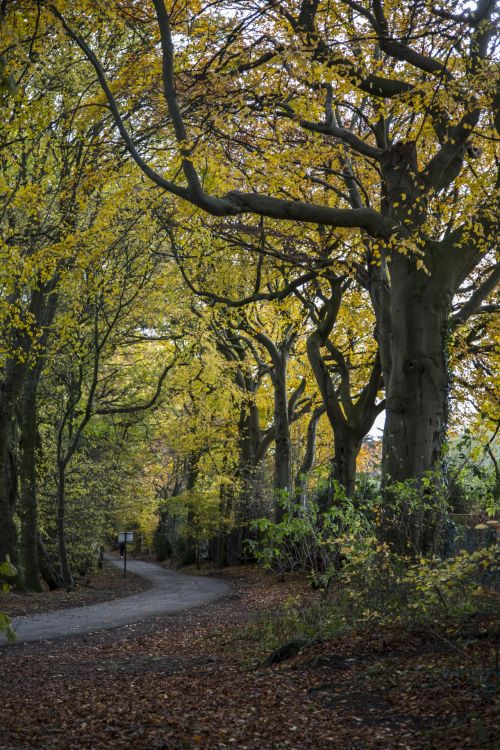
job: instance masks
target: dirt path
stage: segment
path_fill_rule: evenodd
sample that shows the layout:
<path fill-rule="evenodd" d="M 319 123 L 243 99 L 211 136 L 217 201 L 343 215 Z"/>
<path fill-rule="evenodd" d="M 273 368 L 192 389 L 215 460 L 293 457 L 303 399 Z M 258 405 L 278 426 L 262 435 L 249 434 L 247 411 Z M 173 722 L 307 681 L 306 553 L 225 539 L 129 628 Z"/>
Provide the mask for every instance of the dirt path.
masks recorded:
<path fill-rule="evenodd" d="M 220 598 L 229 592 L 230 588 L 227 583 L 214 578 L 191 576 L 168 570 L 156 564 L 130 560 L 127 564 L 128 570 L 150 581 L 152 585 L 148 590 L 138 594 L 93 605 L 49 612 L 33 616 L 14 618 L 12 624 L 18 636 L 18 643 L 51 639 L 67 636 L 73 636 L 135 623 L 153 617 L 173 613 Z M 107 558 L 111 564 L 122 566 L 121 562 L 111 558 Z M 6 642 L 0 634 L 0 643 Z"/>
<path fill-rule="evenodd" d="M 279 607 L 299 597 L 315 603 L 319 598 L 301 578 L 288 578 L 282 584 L 250 567 L 223 571 L 220 575 L 230 584 L 230 594 L 216 601 L 111 630 L 101 630 L 74 638 L 29 643 L 0 650 L 0 721 L 0 750 L 458 750 L 498 749 L 495 703 L 498 693 L 495 674 L 495 644 L 481 633 L 489 624 L 473 620 L 469 624 L 480 636 L 446 643 L 425 630 L 412 632 L 400 627 L 346 632 L 316 645 L 272 668 L 264 663 L 270 649 L 268 624 Z"/>

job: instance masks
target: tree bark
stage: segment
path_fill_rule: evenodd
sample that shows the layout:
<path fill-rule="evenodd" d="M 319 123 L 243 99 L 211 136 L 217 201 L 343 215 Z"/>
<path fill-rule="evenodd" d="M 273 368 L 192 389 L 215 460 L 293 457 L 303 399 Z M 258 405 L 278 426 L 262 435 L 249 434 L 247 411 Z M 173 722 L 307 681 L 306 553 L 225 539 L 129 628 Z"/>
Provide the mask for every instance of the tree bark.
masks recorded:
<path fill-rule="evenodd" d="M 227 536 L 226 548 L 227 560 L 229 565 L 235 564 L 243 559 L 243 540 L 250 535 L 249 522 L 264 513 L 263 502 L 263 461 L 271 441 L 265 441 L 261 431 L 259 410 L 254 400 L 254 394 L 257 384 L 252 381 L 251 376 L 247 375 L 245 379 L 246 386 L 245 391 L 249 396 L 242 404 L 238 423 L 239 445 L 239 453 L 237 475 L 239 486 L 237 501 L 234 508 L 234 526 Z"/>
<path fill-rule="evenodd" d="M 351 429 L 346 425 L 336 425 L 333 429 L 335 450 L 332 462 L 332 479 L 337 480 L 344 489 L 347 496 L 350 497 L 354 494 L 356 486 L 356 461 L 361 447 L 362 441 L 358 433 Z"/>
<path fill-rule="evenodd" d="M 18 538 L 16 524 L 14 518 L 18 487 L 18 475 L 15 436 L 17 430 L 16 417 L 16 402 L 22 387 L 26 369 L 26 365 L 8 361 L 5 368 L 5 373 L 0 392 L 0 562 L 9 559 L 16 569 L 17 573 L 12 580 L 16 586 L 21 586 L 21 573 L 19 569 Z"/>
<path fill-rule="evenodd" d="M 355 492 L 356 474 L 356 460 L 360 450 L 363 438 L 367 435 L 377 416 L 384 408 L 384 401 L 377 402 L 377 396 L 381 383 L 381 367 L 378 352 L 373 364 L 369 380 L 354 401 L 351 391 L 350 374 L 346 359 L 330 339 L 336 321 L 342 298 L 342 288 L 338 280 L 331 280 L 331 297 L 325 302 L 322 319 L 317 320 L 316 330 L 309 335 L 307 342 L 307 353 L 323 402 L 334 437 L 334 456 L 332 462 L 332 477 L 342 485 L 348 498 Z M 327 363 L 321 353 L 322 347 L 326 347 L 339 371 L 339 385 L 335 385 Z"/>
<path fill-rule="evenodd" d="M 62 580 L 65 588 L 70 589 L 74 587 L 74 580 L 72 574 L 68 556 L 66 540 L 65 520 L 66 504 L 66 494 L 65 490 L 66 484 L 66 465 L 65 461 L 60 461 L 58 467 L 57 494 L 57 526 L 58 538 L 59 560 Z"/>
<path fill-rule="evenodd" d="M 36 462 L 37 410 L 37 390 L 42 366 L 38 364 L 26 379 L 21 404 L 20 475 L 21 554 L 24 582 L 27 588 L 34 591 L 41 591 L 38 546 L 38 516 Z"/>
<path fill-rule="evenodd" d="M 438 468 L 447 428 L 449 381 L 447 362 L 447 327 L 453 289 L 434 283 L 408 259 L 395 255 L 391 270 L 391 335 L 390 370 L 387 383 L 386 417 L 382 468 L 386 502 L 389 508 L 394 500 L 390 485 L 408 480 L 418 481 Z M 398 526 L 406 526 L 406 531 L 398 530 L 399 546 L 404 548 L 408 543 L 418 552 L 428 552 L 433 536 L 432 524 L 426 524 L 421 511 L 408 517 L 406 510 L 402 507 Z M 394 531 L 388 531 L 390 541 L 394 540 Z"/>
<path fill-rule="evenodd" d="M 260 331 L 253 331 L 252 335 L 267 351 L 271 359 L 272 365 L 271 374 L 274 394 L 274 438 L 275 442 L 274 463 L 274 504 L 275 522 L 278 523 L 282 521 L 287 509 L 285 504 L 288 496 L 288 509 L 290 505 L 292 484 L 290 423 L 294 409 L 290 407 L 288 396 L 287 367 L 289 355 L 296 338 L 296 332 L 287 330 L 280 344 L 276 345 L 269 337 Z"/>
<path fill-rule="evenodd" d="M 307 503 L 307 476 L 314 466 L 317 431 L 317 426 L 320 418 L 325 411 L 325 406 L 320 406 L 314 410 L 308 424 L 305 453 L 300 467 L 295 480 L 295 493 L 296 501 L 301 507 L 305 507 Z"/>
<path fill-rule="evenodd" d="M 196 534 L 190 533 L 194 525 L 194 512 L 192 508 L 188 508 L 187 519 L 187 524 L 188 532 L 185 538 L 185 544 L 180 561 L 182 565 L 188 565 L 194 563 L 199 567 L 199 541 Z M 184 462 L 184 471 L 183 484 L 187 492 L 194 490 L 199 473 L 199 463 L 202 455 L 201 451 L 192 451 L 187 456 Z"/>
<path fill-rule="evenodd" d="M 448 377 L 446 357 L 446 327 L 449 310 L 446 300 L 448 295 L 444 294 L 439 298 L 434 298 L 418 285 L 410 265 L 405 263 L 408 277 L 395 284 L 392 295 L 392 351 L 390 379 L 387 386 L 386 421 L 384 444 L 383 471 L 393 482 L 420 477 L 426 472 L 433 470 L 440 456 L 447 423 Z"/>
<path fill-rule="evenodd" d="M 57 295 L 53 290 L 57 279 L 55 275 L 45 289 L 47 293 L 43 303 L 40 307 L 40 323 L 43 327 L 43 332 L 38 342 L 38 356 L 35 364 L 28 370 L 22 393 L 21 404 L 20 474 L 21 556 L 22 567 L 25 585 L 31 590 L 40 591 L 39 544 L 37 486 L 37 453 L 36 449 L 37 437 L 37 406 L 38 388 L 43 370 L 50 328 L 55 316 L 57 305 Z"/>
<path fill-rule="evenodd" d="M 15 435 L 17 431 L 16 408 L 28 371 L 28 361 L 33 345 L 32 333 L 21 330 L 12 332 L 9 343 L 14 351 L 23 352 L 23 359 L 10 357 L 3 368 L 3 379 L 0 385 L 0 562 L 8 557 L 17 570 L 14 581 L 16 586 L 22 587 L 22 575 L 19 567 L 18 538 L 14 517 L 17 499 L 18 483 L 17 449 Z M 46 309 L 47 295 L 55 282 L 55 277 L 43 287 L 43 285 L 31 292 L 28 314 L 38 327 L 42 325 Z"/>
<path fill-rule="evenodd" d="M 53 563 L 50 555 L 40 535 L 38 535 L 38 542 L 39 564 L 40 572 L 43 579 L 48 586 L 50 591 L 55 590 L 63 586 L 62 580 Z"/>
<path fill-rule="evenodd" d="M 284 346 L 273 364 L 274 408 L 275 443 L 274 480 L 275 504 L 275 523 L 282 522 L 286 510 L 285 503 L 287 493 L 291 492 L 292 479 L 291 472 L 291 444 L 288 408 L 287 379 L 287 369 L 288 351 Z M 290 496 L 287 501 L 290 502 Z"/>

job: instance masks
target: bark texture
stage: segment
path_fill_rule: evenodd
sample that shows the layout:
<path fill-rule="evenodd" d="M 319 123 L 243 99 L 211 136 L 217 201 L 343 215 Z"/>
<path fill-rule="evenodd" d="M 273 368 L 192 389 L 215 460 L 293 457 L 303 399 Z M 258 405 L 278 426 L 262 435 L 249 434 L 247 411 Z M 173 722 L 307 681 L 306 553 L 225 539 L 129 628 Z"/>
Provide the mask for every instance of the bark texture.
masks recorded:
<path fill-rule="evenodd" d="M 21 404 L 20 473 L 20 504 L 21 526 L 21 559 L 25 586 L 29 589 L 35 591 L 41 591 L 39 563 L 37 482 L 36 473 L 37 427 L 37 388 L 41 368 L 37 366 L 34 372 L 30 372 L 25 384 Z"/>
<path fill-rule="evenodd" d="M 8 362 L 5 371 L 0 393 L 0 562 L 8 558 L 15 567 L 19 567 L 17 530 L 14 518 L 17 496 L 18 475 L 15 436 L 17 428 L 15 411 L 17 399 L 21 389 L 26 367 L 12 362 Z"/>

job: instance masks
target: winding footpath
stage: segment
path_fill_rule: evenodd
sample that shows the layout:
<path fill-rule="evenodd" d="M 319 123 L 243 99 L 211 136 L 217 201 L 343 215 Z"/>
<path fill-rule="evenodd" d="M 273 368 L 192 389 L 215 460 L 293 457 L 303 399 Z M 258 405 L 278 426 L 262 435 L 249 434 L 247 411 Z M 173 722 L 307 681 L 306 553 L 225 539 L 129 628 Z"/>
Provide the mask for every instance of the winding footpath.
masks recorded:
<path fill-rule="evenodd" d="M 18 636 L 17 643 L 46 640 L 67 636 L 74 636 L 136 623 L 152 617 L 170 614 L 215 600 L 227 594 L 231 586 L 216 578 L 191 576 L 166 569 L 156 564 L 132 560 L 127 560 L 127 569 L 151 582 L 151 587 L 144 592 L 93 605 L 53 611 L 38 615 L 13 618 L 12 625 Z M 120 561 L 107 557 L 107 562 L 122 568 Z M 0 645 L 7 642 L 0 633 Z"/>

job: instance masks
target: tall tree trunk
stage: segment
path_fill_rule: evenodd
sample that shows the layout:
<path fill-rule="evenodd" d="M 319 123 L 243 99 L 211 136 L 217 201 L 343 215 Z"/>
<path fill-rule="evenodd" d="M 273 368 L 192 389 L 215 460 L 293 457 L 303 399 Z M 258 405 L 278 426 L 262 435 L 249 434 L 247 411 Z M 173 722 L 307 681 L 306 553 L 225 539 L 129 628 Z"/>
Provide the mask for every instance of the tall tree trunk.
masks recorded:
<path fill-rule="evenodd" d="M 451 291 L 445 287 L 438 288 L 423 272 L 416 269 L 413 261 L 395 255 L 391 270 L 391 365 L 386 387 L 387 398 L 382 470 L 384 479 L 386 500 L 389 507 L 394 500 L 390 487 L 393 483 L 411 480 L 418 481 L 438 468 L 447 426 L 449 378 L 446 358 L 447 346 L 446 341 Z M 404 548 L 408 542 L 419 552 L 429 551 L 434 534 L 432 524 L 427 523 L 424 510 L 408 515 L 407 510 L 402 508 L 397 534 L 400 541 L 397 546 Z M 389 533 L 390 541 L 394 540 L 394 531 Z"/>
<path fill-rule="evenodd" d="M 220 511 L 222 520 L 222 524 L 215 539 L 211 542 L 212 552 L 212 558 L 220 568 L 229 564 L 228 553 L 228 535 L 226 529 L 227 521 L 231 518 L 234 511 L 235 496 L 234 491 L 234 485 L 222 482 L 220 486 L 219 494 L 220 500 Z M 228 472 L 228 457 L 224 457 L 224 473 Z"/>
<path fill-rule="evenodd" d="M 302 507 L 306 507 L 307 497 L 307 476 L 314 466 L 317 431 L 317 426 L 320 418 L 325 412 L 325 407 L 321 406 L 316 408 L 310 418 L 307 431 L 306 448 L 302 462 L 295 479 L 295 493 L 296 503 Z"/>
<path fill-rule="evenodd" d="M 334 429 L 334 436 L 335 452 L 332 461 L 332 479 L 338 481 L 343 488 L 347 497 L 351 497 L 354 493 L 356 485 L 356 462 L 361 446 L 362 441 L 357 433 L 345 425 L 336 425 Z"/>
<path fill-rule="evenodd" d="M 290 502 L 290 495 L 292 482 L 291 471 L 291 445 L 288 406 L 287 383 L 287 351 L 283 348 L 273 363 L 274 409 L 275 445 L 274 478 L 275 506 L 275 520 L 277 524 L 282 520 L 286 510 L 284 503 L 288 492 L 288 502 Z"/>
<path fill-rule="evenodd" d="M 239 440 L 239 456 L 238 477 L 240 484 L 240 491 L 238 500 L 237 515 L 239 520 L 246 523 L 263 511 L 262 506 L 263 484 L 263 461 L 271 441 L 264 441 L 260 427 L 260 416 L 258 407 L 253 399 L 242 405 L 238 424 Z"/>
<path fill-rule="evenodd" d="M 17 429 L 16 418 L 16 408 L 18 399 L 22 391 L 28 370 L 28 359 L 33 347 L 33 332 L 22 329 L 11 333 L 9 343 L 13 351 L 20 351 L 24 354 L 21 362 L 19 358 L 9 358 L 3 369 L 3 378 L 0 384 L 0 562 L 8 557 L 17 570 L 15 584 L 22 588 L 22 579 L 19 563 L 17 530 L 14 518 L 18 487 L 17 449 L 15 438 Z M 42 283 L 31 294 L 29 304 L 29 318 L 38 326 L 42 325 L 45 312 L 46 294 L 47 288 L 52 286 L 55 278 L 44 287 Z"/>
<path fill-rule="evenodd" d="M 38 542 L 39 564 L 40 572 L 43 579 L 48 586 L 50 591 L 58 589 L 63 586 L 63 582 L 53 563 L 52 559 L 42 539 L 41 535 L 38 535 Z"/>
<path fill-rule="evenodd" d="M 44 330 L 38 341 L 37 361 L 27 372 L 26 380 L 24 384 L 21 401 L 20 474 L 21 556 L 22 568 L 26 586 L 35 591 L 40 591 L 39 545 L 37 482 L 36 470 L 37 464 L 37 406 L 38 388 L 43 369 L 50 329 L 55 316 L 58 296 L 53 290 L 58 276 L 54 277 L 46 286 L 47 296 L 39 308 L 40 322 Z"/>
<path fill-rule="evenodd" d="M 290 428 L 291 412 L 295 409 L 291 405 L 288 398 L 287 368 L 289 355 L 296 338 L 296 332 L 289 328 L 284 335 L 282 340 L 278 346 L 265 334 L 260 331 L 253 331 L 252 335 L 267 350 L 272 362 L 271 374 L 274 392 L 274 438 L 275 442 L 274 465 L 274 500 L 275 522 L 280 523 L 287 509 L 285 503 L 290 507 L 292 483 L 292 467 Z M 302 384 L 290 400 L 295 401 L 303 391 Z"/>
<path fill-rule="evenodd" d="M 336 321 L 342 298 L 342 287 L 338 280 L 331 280 L 331 297 L 325 301 L 322 317 L 317 320 L 316 330 L 309 335 L 307 342 L 307 353 L 334 436 L 334 457 L 332 461 L 332 477 L 342 485 L 348 498 L 354 493 L 356 480 L 356 460 L 360 450 L 363 438 L 368 434 L 377 416 L 384 409 L 385 401 L 377 402 L 377 396 L 381 383 L 381 367 L 378 352 L 372 366 L 370 376 L 360 393 L 353 399 L 351 389 L 349 368 L 345 358 L 330 338 Z M 320 352 L 324 346 L 340 372 L 340 383 L 335 385 L 325 357 Z"/>
<path fill-rule="evenodd" d="M 41 591 L 39 563 L 38 517 L 36 462 L 37 410 L 37 392 L 41 369 L 41 362 L 29 374 L 26 380 L 21 401 L 20 471 L 20 490 L 21 540 L 21 558 L 25 586 L 34 591 Z"/>
<path fill-rule="evenodd" d="M 242 404 L 238 423 L 239 445 L 239 453 L 237 475 L 239 490 L 234 510 L 234 525 L 227 537 L 227 558 L 228 564 L 235 564 L 243 559 L 243 540 L 250 535 L 249 521 L 263 514 L 263 460 L 271 441 L 264 441 L 261 433 L 259 410 L 253 398 L 251 378 L 245 377 L 246 391 L 251 397 Z"/>
<path fill-rule="evenodd" d="M 25 374 L 26 366 L 10 361 L 6 364 L 4 378 L 0 389 L 0 563 L 8 558 L 16 568 L 17 573 L 13 580 L 16 586 L 21 586 L 21 573 L 19 569 L 18 538 L 16 524 L 14 518 L 18 485 L 18 477 L 15 435 L 17 429 L 16 420 L 16 401 L 21 390 Z"/>
<path fill-rule="evenodd" d="M 65 523 L 66 501 L 66 494 L 65 490 L 66 484 L 66 466 L 64 461 L 60 461 L 58 465 L 57 490 L 57 526 L 58 538 L 59 560 L 62 580 L 64 587 L 69 589 L 74 587 L 74 580 L 72 574 L 67 551 Z"/>
<path fill-rule="evenodd" d="M 184 471 L 185 475 L 185 488 L 188 492 L 193 490 L 196 484 L 199 472 L 199 464 L 201 456 L 201 451 L 192 451 L 186 458 Z M 186 545 L 181 563 L 187 565 L 196 562 L 197 566 L 199 565 L 199 551 L 198 553 L 199 543 L 196 536 L 189 531 L 186 538 Z M 194 511 L 190 508 L 187 515 L 187 526 L 190 531 L 194 523 Z"/>

